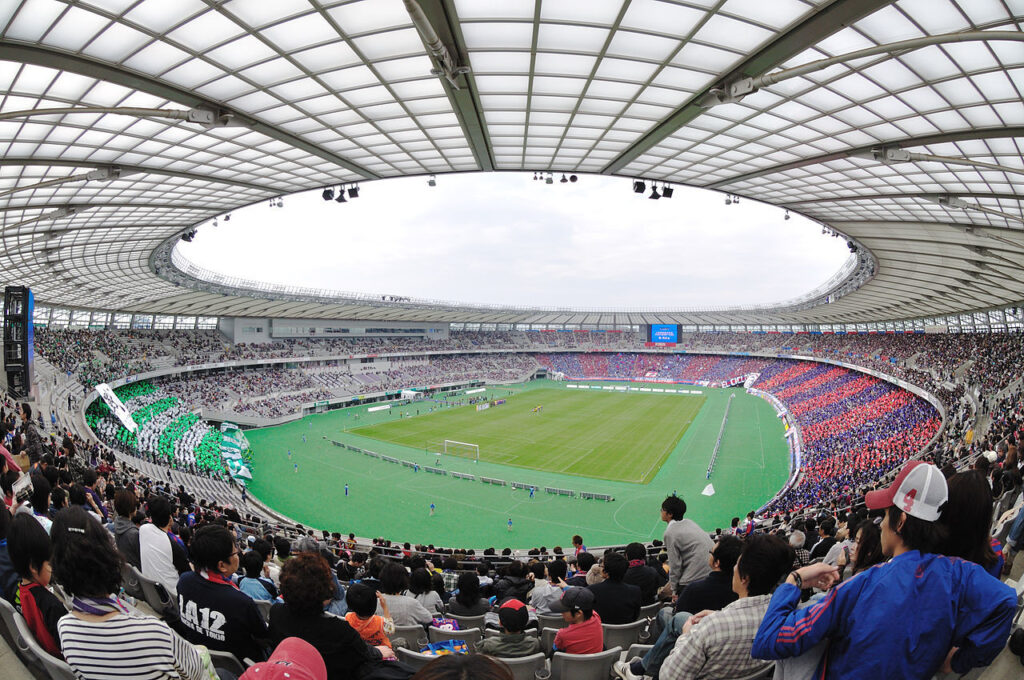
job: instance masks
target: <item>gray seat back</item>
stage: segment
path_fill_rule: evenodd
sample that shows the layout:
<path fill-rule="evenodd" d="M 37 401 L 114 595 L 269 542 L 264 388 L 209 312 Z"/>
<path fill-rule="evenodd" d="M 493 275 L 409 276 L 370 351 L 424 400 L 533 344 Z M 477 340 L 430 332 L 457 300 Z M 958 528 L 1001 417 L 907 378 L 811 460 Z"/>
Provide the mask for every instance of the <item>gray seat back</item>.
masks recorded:
<path fill-rule="evenodd" d="M 613 663 L 618 660 L 622 651 L 621 647 L 614 647 L 600 653 L 592 654 L 568 654 L 561 652 L 555 652 L 551 660 L 551 680 L 608 680 L 611 674 Z"/>
<path fill-rule="evenodd" d="M 480 628 L 475 628 L 463 630 L 453 631 L 437 628 L 432 626 L 428 630 L 428 639 L 432 642 L 437 642 L 447 640 L 464 640 L 467 644 L 471 653 L 475 651 L 475 643 L 483 638 L 483 636 Z"/>

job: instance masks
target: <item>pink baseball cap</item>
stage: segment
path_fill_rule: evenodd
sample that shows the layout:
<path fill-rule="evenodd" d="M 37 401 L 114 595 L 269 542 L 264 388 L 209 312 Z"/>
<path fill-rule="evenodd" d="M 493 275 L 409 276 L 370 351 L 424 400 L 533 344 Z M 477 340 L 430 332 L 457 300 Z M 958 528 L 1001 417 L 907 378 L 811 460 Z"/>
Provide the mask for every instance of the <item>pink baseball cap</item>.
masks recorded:
<path fill-rule="evenodd" d="M 869 492 L 865 497 L 865 504 L 869 510 L 883 509 L 894 506 L 911 516 L 930 522 L 938 521 L 942 508 L 948 500 L 948 491 L 945 478 L 938 468 L 922 461 L 912 461 L 906 464 L 892 484 L 887 488 Z"/>
<path fill-rule="evenodd" d="M 283 640 L 272 653 L 268 661 L 256 664 L 248 668 L 242 676 L 240 680 L 327 680 L 327 670 L 321 654 L 309 643 L 297 637 L 291 637 Z"/>

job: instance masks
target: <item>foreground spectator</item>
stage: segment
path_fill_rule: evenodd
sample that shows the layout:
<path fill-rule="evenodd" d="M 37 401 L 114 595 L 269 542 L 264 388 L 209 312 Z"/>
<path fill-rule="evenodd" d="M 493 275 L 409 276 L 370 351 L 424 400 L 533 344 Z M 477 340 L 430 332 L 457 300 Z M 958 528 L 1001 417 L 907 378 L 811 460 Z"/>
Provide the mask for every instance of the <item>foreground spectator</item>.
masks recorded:
<path fill-rule="evenodd" d="M 500 636 L 485 638 L 477 643 L 477 651 L 482 654 L 487 654 L 498 657 L 513 658 L 528 656 L 540 652 L 540 643 L 537 637 L 528 636 L 524 633 L 529 620 L 529 614 L 526 605 L 521 601 L 513 599 L 504 603 L 498 610 L 498 616 L 502 631 Z"/>
<path fill-rule="evenodd" d="M 291 637 L 283 640 L 274 650 L 266 662 L 256 664 L 248 668 L 242 676 L 240 680 L 273 680 L 292 677 L 307 680 L 327 680 L 329 676 L 323 658 L 317 650 L 307 642 L 297 637 Z"/>
<path fill-rule="evenodd" d="M 659 612 L 662 632 L 655 644 L 643 658 L 614 664 L 613 669 L 622 680 L 636 680 L 645 675 L 662 678 L 695 677 L 740 677 L 754 672 L 765 665 L 752 662 L 749 656 L 750 642 L 768 605 L 770 589 L 780 580 L 792 563 L 792 549 L 780 539 L 758 535 L 744 543 L 734 536 L 722 536 L 709 559 L 713 571 L 708 578 L 693 584 L 684 591 L 680 612 L 669 618 Z M 742 567 L 737 567 L 742 550 L 748 559 Z M 662 667 L 671 654 L 673 659 L 671 668 Z"/>
<path fill-rule="evenodd" d="M 767 535 L 758 535 L 748 538 L 733 570 L 733 589 L 739 599 L 718 612 L 705 611 L 694 615 L 684 626 L 674 648 L 662 666 L 659 678 L 670 680 L 695 677 L 729 678 L 746 676 L 766 669 L 773 664 L 751 658 L 750 652 L 751 642 L 768 608 L 772 590 L 790 567 L 793 557 L 791 548 L 780 538 Z"/>
<path fill-rule="evenodd" d="M 86 680 L 105 680 L 113 676 L 151 680 L 208 680 L 200 651 L 172 631 L 164 621 L 134 613 L 115 595 L 120 590 L 122 559 L 116 550 L 109 532 L 80 508 L 69 508 L 58 514 L 51 531 L 53 543 L 53 577 L 73 597 L 71 613 L 59 620 L 58 629 L 63 655 L 79 679 Z"/>
<path fill-rule="evenodd" d="M 171 536 L 172 516 L 170 502 L 162 496 L 157 496 L 150 499 L 148 505 L 148 513 L 151 523 L 144 524 L 139 528 L 140 556 L 143 575 L 150 579 L 161 583 L 170 595 L 175 596 L 179 576 L 187 572 L 190 568 L 185 550 L 177 538 Z"/>
<path fill-rule="evenodd" d="M 376 592 L 368 586 L 356 583 L 350 586 L 346 595 L 348 610 L 344 618 L 368 645 L 393 647 L 390 637 L 394 634 L 395 625 L 388 611 L 386 601 L 381 593 Z M 379 616 L 374 613 L 379 603 L 383 613 Z"/>
<path fill-rule="evenodd" d="M 562 589 L 567 585 L 564 580 L 567 573 L 567 564 L 562 560 L 554 560 L 548 563 L 537 562 L 534 566 L 534 587 L 530 597 L 530 605 L 535 609 L 537 613 L 546 615 L 559 614 L 564 610 L 561 604 Z"/>
<path fill-rule="evenodd" d="M 386 659 L 389 672 L 406 668 L 399 664 L 392 649 L 385 645 L 369 647 L 345 619 L 324 613 L 324 608 L 334 592 L 329 565 L 322 557 L 311 553 L 303 553 L 287 560 L 282 570 L 280 585 L 284 604 L 276 604 L 271 608 L 269 629 L 272 642 L 279 643 L 289 637 L 299 637 L 312 645 L 323 656 L 329 680 L 349 680 L 373 678 L 376 670 Z M 411 672 L 388 676 L 407 677 Z"/>
<path fill-rule="evenodd" d="M 932 554 L 942 541 L 943 527 L 937 523 L 948 497 L 945 479 L 937 467 L 916 460 L 906 465 L 890 487 L 868 493 L 865 499 L 868 509 L 887 509 L 882 525 L 882 549 L 890 561 L 839 585 L 817 604 L 798 611 L 801 586 L 829 589 L 838 581 L 837 568 L 821 563 L 793 571 L 775 593 L 753 643 L 752 656 L 761 659 L 780 659 L 801 655 L 825 640 L 831 641 L 827 651 L 817 664 L 816 678 L 930 678 L 938 672 L 966 673 L 970 669 L 990 664 L 1006 644 L 1016 604 L 1015 591 L 987 574 L 981 566 Z"/>
<path fill-rule="evenodd" d="M 670 590 L 674 601 L 690 583 L 706 577 L 710 572 L 707 557 L 714 545 L 708 534 L 695 521 L 684 518 L 687 508 L 682 498 L 672 495 L 664 500 L 661 507 L 661 518 L 667 525 L 663 538 L 668 555 L 670 569 L 669 580 L 663 592 L 667 595 Z"/>
<path fill-rule="evenodd" d="M 243 554 L 240 559 L 240 565 L 244 573 L 242 577 L 238 579 L 238 586 L 240 590 L 254 600 L 265 601 L 274 601 L 277 596 L 277 588 L 271 579 L 263 575 L 263 570 L 265 562 L 261 553 L 254 549 Z"/>
<path fill-rule="evenodd" d="M 623 579 L 628 569 L 628 561 L 620 552 L 606 551 L 602 560 L 602 568 L 605 579 L 599 583 L 588 586 L 595 597 L 594 611 L 600 616 L 602 623 L 614 625 L 626 624 L 638 620 L 641 604 L 641 590 L 636 586 L 623 583 Z"/>
<path fill-rule="evenodd" d="M 12 517 L 6 506 L 0 506 L 0 596 L 9 601 L 13 601 L 14 594 L 18 577 L 18 573 L 10 559 L 7 541 Z"/>
<path fill-rule="evenodd" d="M 658 570 L 648 565 L 646 561 L 647 553 L 646 548 L 643 543 L 634 542 L 626 546 L 625 553 L 628 560 L 628 569 L 623 579 L 624 583 L 637 586 L 641 591 L 641 605 L 646 606 L 654 603 L 657 596 L 657 591 L 663 580 L 659 576 Z"/>
<path fill-rule="evenodd" d="M 408 572 L 399 564 L 392 562 L 387 562 L 381 571 L 380 580 L 380 590 L 384 595 L 382 602 L 386 601 L 388 610 L 396 626 L 426 625 L 432 622 L 433 616 L 417 599 L 404 594 L 408 587 Z M 377 613 L 382 616 L 384 612 L 382 604 L 377 606 Z"/>
<path fill-rule="evenodd" d="M 479 575 L 470 572 L 460 574 L 457 584 L 457 591 L 448 605 L 449 613 L 459 616 L 478 616 L 483 615 L 490 610 L 490 605 L 487 599 L 481 597 Z"/>
<path fill-rule="evenodd" d="M 886 559 L 882 551 L 880 527 L 871 519 L 861 522 L 856 531 L 853 547 L 849 554 L 844 553 L 839 556 L 837 564 L 841 580 L 854 576 L 877 564 L 881 564 Z"/>
<path fill-rule="evenodd" d="M 178 603 L 181 622 L 188 632 L 187 636 L 190 641 L 216 650 L 230 652 L 240 661 L 247 659 L 258 662 L 266 656 L 259 641 L 267 637 L 267 629 L 259 609 L 251 597 L 241 591 L 230 579 L 239 566 L 239 551 L 229 530 L 218 524 L 210 524 L 199 529 L 191 541 L 191 551 L 196 570 L 183 574 L 177 584 Z"/>
<path fill-rule="evenodd" d="M 115 517 L 111 529 L 115 537 L 117 548 L 127 562 L 136 568 L 141 570 L 140 544 L 139 529 L 132 520 L 138 508 L 138 501 L 134 493 L 127 489 L 120 489 L 115 492 L 114 501 Z"/>
<path fill-rule="evenodd" d="M 469 655 L 456 654 L 441 656 L 424 666 L 413 676 L 413 680 L 514 680 L 514 676 L 508 667 L 497 660 L 484 655 Z"/>
<path fill-rule="evenodd" d="M 1004 564 L 1001 545 L 990 534 L 993 501 L 989 484 L 984 475 L 977 470 L 969 470 L 954 475 L 947 480 L 949 500 L 943 511 L 940 521 L 946 528 L 945 539 L 937 552 L 952 557 L 958 557 L 979 565 L 996 578 L 1000 577 Z"/>
<path fill-rule="evenodd" d="M 20 513 L 14 517 L 8 535 L 8 550 L 20 578 L 13 604 L 23 616 L 36 639 L 49 654 L 61 657 L 57 623 L 67 612 L 66 607 L 48 589 L 51 577 L 51 541 L 45 529 L 31 515 Z"/>
<path fill-rule="evenodd" d="M 554 651 L 560 651 L 572 654 L 589 654 L 603 652 L 603 632 L 600 616 L 594 611 L 595 599 L 594 595 L 589 589 L 572 587 L 563 593 L 562 604 L 565 609 L 561 616 L 570 625 L 559 630 L 554 639 Z"/>

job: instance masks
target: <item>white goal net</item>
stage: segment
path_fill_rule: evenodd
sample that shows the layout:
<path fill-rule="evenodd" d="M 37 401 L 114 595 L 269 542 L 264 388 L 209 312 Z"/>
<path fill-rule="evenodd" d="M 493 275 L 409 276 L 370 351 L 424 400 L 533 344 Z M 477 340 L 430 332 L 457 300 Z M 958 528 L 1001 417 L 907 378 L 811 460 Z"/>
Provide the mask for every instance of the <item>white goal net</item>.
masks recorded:
<path fill-rule="evenodd" d="M 476 444 L 451 440 L 444 440 L 442 451 L 444 454 L 470 458 L 479 460 L 479 446 Z"/>

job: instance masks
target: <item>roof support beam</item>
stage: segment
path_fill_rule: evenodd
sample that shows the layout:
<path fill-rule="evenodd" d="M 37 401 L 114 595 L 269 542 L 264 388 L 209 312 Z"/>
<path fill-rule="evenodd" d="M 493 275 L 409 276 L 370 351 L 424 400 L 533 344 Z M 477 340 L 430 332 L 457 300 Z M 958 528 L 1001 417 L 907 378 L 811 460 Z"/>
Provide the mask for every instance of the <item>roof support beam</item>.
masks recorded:
<path fill-rule="evenodd" d="M 115 165 L 122 170 L 122 176 L 126 174 L 148 174 L 178 178 L 196 181 L 220 184 L 264 192 L 270 195 L 277 195 L 281 193 L 281 189 L 223 178 L 192 173 L 182 172 L 144 166 L 93 162 L 89 161 L 76 161 L 57 159 L 49 159 L 42 157 L 13 157 L 7 156 L 0 159 L 0 166 L 34 166 L 84 168 L 94 168 L 98 169 Z"/>
<path fill-rule="evenodd" d="M 351 161 L 311 143 L 296 135 L 199 97 L 188 91 L 140 74 L 128 72 L 106 63 L 41 47 L 17 44 L 0 41 L 0 59 L 62 70 L 109 82 L 167 99 L 193 108 L 204 107 L 223 111 L 231 115 L 235 124 L 241 125 L 274 139 L 335 164 L 349 171 L 369 179 L 380 179 L 379 175 Z"/>
<path fill-rule="evenodd" d="M 467 68 L 465 73 L 455 74 L 462 79 L 456 79 L 454 84 L 442 76 L 440 81 L 451 103 L 476 160 L 482 170 L 491 172 L 495 169 L 492 153 L 475 84 Z M 411 2 L 418 4 L 441 44 L 454 51 L 453 57 L 456 64 L 468 64 L 468 55 L 458 22 L 454 3 L 441 0 L 407 0 L 407 4 Z M 420 36 L 429 52 L 431 49 L 421 33 Z"/>
<path fill-rule="evenodd" d="M 875 143 L 867 146 L 852 148 L 844 151 L 816 156 L 755 171 L 705 185 L 704 188 L 718 189 L 740 182 L 794 169 L 843 159 L 865 153 L 881 146 L 901 148 L 913 147 L 944 143 L 983 139 L 1024 137 L 1024 126 L 990 128 L 966 130 L 941 134 L 925 135 L 905 138 L 900 140 Z"/>
<path fill-rule="evenodd" d="M 762 75 L 808 48 L 819 43 L 825 38 L 881 8 L 891 4 L 891 0 L 837 0 L 816 13 L 720 78 L 716 82 L 697 93 L 685 104 L 653 129 L 630 146 L 602 170 L 602 174 L 616 174 L 637 158 L 692 121 L 706 110 L 697 104 L 716 86 L 741 79 Z"/>

